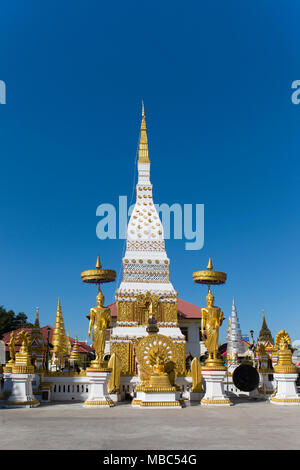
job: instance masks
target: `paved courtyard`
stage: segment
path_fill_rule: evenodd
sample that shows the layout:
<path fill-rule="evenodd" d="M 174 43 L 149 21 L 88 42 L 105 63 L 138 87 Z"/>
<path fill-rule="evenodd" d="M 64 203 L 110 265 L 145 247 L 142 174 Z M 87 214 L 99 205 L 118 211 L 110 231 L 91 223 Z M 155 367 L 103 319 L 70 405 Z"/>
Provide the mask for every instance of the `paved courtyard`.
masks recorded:
<path fill-rule="evenodd" d="M 0 449 L 68 449 L 121 450 L 144 449 L 164 450 L 239 449 L 300 449 L 300 406 L 277 406 L 264 402 L 237 401 L 235 406 L 215 409 L 198 406 L 188 406 L 184 409 L 148 410 L 131 408 L 130 404 L 124 404 L 108 409 L 87 409 L 82 407 L 82 403 L 66 403 L 46 404 L 34 409 L 0 409 Z"/>

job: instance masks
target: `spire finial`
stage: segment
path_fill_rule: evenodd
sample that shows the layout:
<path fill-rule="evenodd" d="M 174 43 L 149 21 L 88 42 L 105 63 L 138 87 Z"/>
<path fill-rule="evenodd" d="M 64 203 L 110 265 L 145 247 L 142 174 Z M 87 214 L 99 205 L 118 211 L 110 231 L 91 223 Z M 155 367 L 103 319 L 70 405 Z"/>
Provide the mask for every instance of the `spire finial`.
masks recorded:
<path fill-rule="evenodd" d="M 150 163 L 149 157 L 148 142 L 147 135 L 147 131 L 145 117 L 145 112 L 144 103 L 142 100 L 142 119 L 140 133 L 139 149 L 138 153 L 139 157 L 138 159 L 139 163 Z"/>
<path fill-rule="evenodd" d="M 100 258 L 98 254 L 96 265 L 96 269 L 97 268 L 101 269 L 102 267 L 100 260 Z"/>
<path fill-rule="evenodd" d="M 39 307 L 37 307 L 36 310 L 36 316 L 35 325 L 36 327 L 40 327 L 39 320 Z"/>
<path fill-rule="evenodd" d="M 209 257 L 209 261 L 207 267 L 208 270 L 212 270 L 213 268 L 211 257 Z"/>

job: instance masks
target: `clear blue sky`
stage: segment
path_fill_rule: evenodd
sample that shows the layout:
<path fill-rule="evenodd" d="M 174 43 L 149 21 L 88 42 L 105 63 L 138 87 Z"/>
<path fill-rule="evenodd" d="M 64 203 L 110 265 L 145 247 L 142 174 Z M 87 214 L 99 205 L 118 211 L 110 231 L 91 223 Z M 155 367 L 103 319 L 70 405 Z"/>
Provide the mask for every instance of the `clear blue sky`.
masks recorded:
<path fill-rule="evenodd" d="M 205 267 L 210 255 L 216 268 L 228 273 L 228 284 L 214 289 L 216 300 L 228 319 L 234 295 L 243 332 L 260 329 L 263 309 L 273 334 L 284 327 L 294 339 L 300 339 L 299 310 L 299 212 L 300 106 L 293 105 L 290 98 L 292 80 L 300 79 L 299 30 L 300 2 L 218 0 L 213 2 L 143 1 L 68 1 L 12 0 L 2 5 L 0 20 L 0 78 L 7 84 L 7 105 L 0 105 L 1 200 L 0 255 L 0 304 L 17 312 L 24 311 L 33 321 L 36 306 L 40 307 L 41 324 L 54 323 L 57 301 L 60 296 L 66 325 L 72 334 L 86 339 L 88 326 L 85 316 L 95 303 L 96 288 L 81 283 L 80 271 L 94 266 L 98 252 L 105 267 L 119 271 L 124 240 L 100 241 L 96 236 L 96 207 L 103 202 L 117 204 L 119 194 L 131 197 L 142 98 L 145 102 L 155 203 L 205 203 L 205 245 L 201 251 L 185 251 L 184 240 L 169 240 L 166 246 L 171 262 L 171 279 L 181 298 L 202 306 L 205 302 L 206 288 L 193 284 L 192 271 Z M 106 303 L 113 301 L 116 284 L 104 286 Z M 227 318 L 220 334 L 224 339 L 227 326 Z"/>

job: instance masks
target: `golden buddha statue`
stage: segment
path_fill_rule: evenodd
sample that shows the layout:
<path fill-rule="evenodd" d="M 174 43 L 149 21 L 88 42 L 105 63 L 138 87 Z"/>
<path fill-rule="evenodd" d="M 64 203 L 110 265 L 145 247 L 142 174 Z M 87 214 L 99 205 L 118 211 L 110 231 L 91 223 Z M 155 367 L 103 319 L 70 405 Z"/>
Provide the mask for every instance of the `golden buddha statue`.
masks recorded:
<path fill-rule="evenodd" d="M 12 369 L 12 373 L 17 373 L 21 371 L 28 373 L 34 373 L 34 368 L 31 363 L 30 350 L 30 341 L 31 337 L 28 331 L 22 330 L 17 334 L 16 342 L 21 345 L 20 350 L 15 355 L 15 362 Z"/>
<path fill-rule="evenodd" d="M 278 358 L 278 362 L 274 369 L 275 373 L 295 373 L 297 370 L 296 366 L 292 362 L 292 352 L 289 346 L 291 342 L 290 338 L 288 334 L 285 330 L 280 330 L 275 339 L 276 344 L 279 348 Z"/>
<path fill-rule="evenodd" d="M 93 330 L 93 346 L 95 350 L 96 354 L 96 358 L 91 364 L 92 368 L 104 367 L 103 361 L 103 357 L 105 348 L 106 336 L 106 330 L 110 323 L 111 319 L 110 309 L 103 306 L 104 301 L 104 297 L 102 293 L 99 284 L 99 291 L 97 297 L 97 307 L 90 308 L 90 319 L 88 332 L 88 336 L 90 337 L 92 328 Z"/>
<path fill-rule="evenodd" d="M 205 363 L 205 368 L 223 368 L 223 363 L 222 359 L 218 358 L 218 347 L 219 329 L 223 323 L 224 317 L 223 313 L 219 307 L 214 306 L 214 297 L 212 294 L 209 286 L 208 294 L 206 298 L 207 302 L 207 306 L 204 308 L 202 308 L 202 312 L 201 325 L 202 334 L 206 333 L 206 338 L 205 345 L 207 349 L 208 353 L 208 358 Z"/>

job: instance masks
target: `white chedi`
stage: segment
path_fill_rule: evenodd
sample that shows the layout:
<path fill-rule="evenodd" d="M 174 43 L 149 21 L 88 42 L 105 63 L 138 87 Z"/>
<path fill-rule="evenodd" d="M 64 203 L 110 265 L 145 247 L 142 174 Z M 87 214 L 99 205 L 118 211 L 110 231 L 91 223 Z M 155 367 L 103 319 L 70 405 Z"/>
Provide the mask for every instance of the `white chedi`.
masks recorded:
<path fill-rule="evenodd" d="M 227 341 L 227 358 L 231 360 L 241 355 L 244 355 L 245 349 L 242 341 L 242 337 L 240 325 L 238 317 L 235 303 L 235 299 L 233 297 L 233 302 L 231 315 L 230 315 L 228 332 Z"/>

